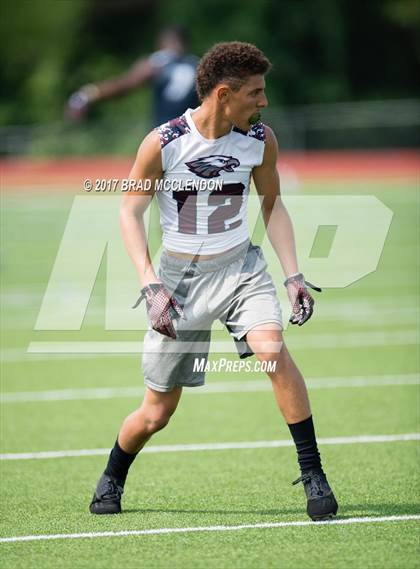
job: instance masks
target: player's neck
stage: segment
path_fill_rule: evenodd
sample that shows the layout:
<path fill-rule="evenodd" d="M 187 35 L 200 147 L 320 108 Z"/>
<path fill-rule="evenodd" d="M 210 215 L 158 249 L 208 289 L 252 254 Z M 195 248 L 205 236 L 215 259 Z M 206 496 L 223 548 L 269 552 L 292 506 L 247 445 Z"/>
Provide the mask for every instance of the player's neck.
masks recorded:
<path fill-rule="evenodd" d="M 199 132 L 204 138 L 211 139 L 216 139 L 229 134 L 232 128 L 232 123 L 225 118 L 222 111 L 213 106 L 210 101 L 204 101 L 197 111 L 192 114 L 192 119 Z"/>

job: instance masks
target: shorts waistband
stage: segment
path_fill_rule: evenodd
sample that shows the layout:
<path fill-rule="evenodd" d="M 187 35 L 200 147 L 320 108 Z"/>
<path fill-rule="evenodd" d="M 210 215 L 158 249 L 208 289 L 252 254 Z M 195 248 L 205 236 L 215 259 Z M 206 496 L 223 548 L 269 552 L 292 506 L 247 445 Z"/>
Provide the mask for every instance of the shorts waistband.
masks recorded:
<path fill-rule="evenodd" d="M 170 255 L 164 250 L 161 255 L 160 264 L 163 266 L 169 267 L 184 272 L 192 268 L 196 268 L 200 272 L 212 272 L 232 263 L 244 256 L 252 244 L 249 239 L 233 248 L 227 252 L 223 253 L 211 259 L 194 261 L 193 259 L 190 260 L 180 259 Z"/>

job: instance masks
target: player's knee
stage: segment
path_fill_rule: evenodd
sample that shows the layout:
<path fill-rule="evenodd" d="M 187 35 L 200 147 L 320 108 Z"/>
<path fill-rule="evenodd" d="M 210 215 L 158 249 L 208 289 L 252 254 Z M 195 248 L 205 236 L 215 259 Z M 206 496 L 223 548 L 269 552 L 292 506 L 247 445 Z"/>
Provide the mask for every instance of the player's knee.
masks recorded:
<path fill-rule="evenodd" d="M 259 362 L 264 363 L 267 365 L 263 366 L 268 369 L 271 369 L 271 366 L 267 364 L 269 364 L 275 365 L 277 366 L 279 359 L 280 355 L 278 352 L 270 351 L 265 352 L 263 351 L 255 354 Z"/>
<path fill-rule="evenodd" d="M 262 350 L 256 353 L 256 357 L 260 362 L 264 362 L 264 368 L 270 376 L 271 373 L 282 373 L 282 371 L 288 367 L 290 357 L 287 350 L 283 343 L 278 349 L 272 350 Z"/>
<path fill-rule="evenodd" d="M 146 430 L 148 434 L 153 434 L 161 430 L 167 425 L 169 421 L 169 417 L 159 417 L 147 416 L 145 419 L 145 424 Z"/>
<path fill-rule="evenodd" d="M 268 374 L 271 377 L 276 375 L 285 373 L 290 367 L 291 359 L 287 349 L 283 344 L 279 351 L 268 352 L 260 354 L 256 354 L 258 360 L 266 362 L 265 366 L 265 370 Z"/>
<path fill-rule="evenodd" d="M 268 364 L 277 366 L 281 355 L 283 343 L 281 333 L 276 331 L 255 329 L 247 335 L 247 340 L 255 354 L 258 361 L 265 364 L 265 368 Z"/>
<path fill-rule="evenodd" d="M 169 422 L 171 416 L 173 412 L 167 409 L 163 408 L 161 409 L 157 409 L 149 412 L 145 415 L 144 420 L 145 426 L 148 433 L 152 434 L 163 429 Z"/>

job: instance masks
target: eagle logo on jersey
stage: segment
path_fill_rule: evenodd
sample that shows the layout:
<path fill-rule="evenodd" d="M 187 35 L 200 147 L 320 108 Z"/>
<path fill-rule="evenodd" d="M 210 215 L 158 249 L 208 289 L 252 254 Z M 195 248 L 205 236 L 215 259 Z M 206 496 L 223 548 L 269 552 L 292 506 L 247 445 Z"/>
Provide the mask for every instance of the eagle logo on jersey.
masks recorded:
<path fill-rule="evenodd" d="M 204 178 L 210 178 L 219 177 L 221 171 L 229 172 L 233 172 L 240 164 L 239 160 L 231 156 L 219 155 L 209 155 L 211 156 L 204 157 L 185 163 L 189 170 L 198 176 Z"/>

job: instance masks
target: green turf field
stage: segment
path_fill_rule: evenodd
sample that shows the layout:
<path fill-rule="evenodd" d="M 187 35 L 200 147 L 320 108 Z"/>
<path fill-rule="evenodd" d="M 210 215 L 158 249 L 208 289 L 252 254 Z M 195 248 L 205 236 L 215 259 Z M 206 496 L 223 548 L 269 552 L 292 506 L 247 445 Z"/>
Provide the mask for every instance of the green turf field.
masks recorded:
<path fill-rule="evenodd" d="M 87 511 L 92 492 L 123 418 L 139 404 L 142 384 L 137 355 L 82 355 L 26 354 L 30 342 L 51 341 L 138 341 L 139 332 L 103 331 L 103 305 L 106 271 L 102 266 L 81 331 L 34 331 L 34 326 L 74 195 L 20 190 L 5 192 L 2 198 L 2 393 L 2 445 L 1 478 L 2 538 L 45 536 L 42 540 L 0 542 L 3 568 L 100 568 L 135 567 L 196 569 L 201 568 L 405 568 L 418 568 L 419 485 L 418 436 L 420 432 L 418 373 L 418 187 L 409 181 L 305 184 L 300 190 L 309 194 L 374 194 L 395 213 L 377 270 L 348 288 L 326 290 L 317 299 L 316 315 L 304 328 L 288 330 L 285 337 L 299 366 L 307 377 L 323 462 L 340 504 L 339 524 L 307 524 L 303 487 L 290 485 L 299 474 L 292 446 L 270 447 L 271 441 L 287 441 L 289 436 L 263 374 L 208 373 L 209 390 L 185 394 L 170 425 L 156 436 L 132 467 L 123 501 L 124 515 L 112 517 L 92 517 Z M 99 449 L 95 455 L 36 458 L 40 452 L 93 450 Z M 231 448 L 214 449 L 215 443 L 232 443 Z M 9 455 L 34 452 L 31 459 Z M 152 532 L 122 535 L 117 532 Z M 287 524 L 302 521 L 305 525 Z"/>

